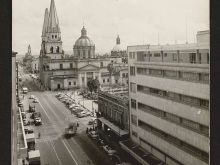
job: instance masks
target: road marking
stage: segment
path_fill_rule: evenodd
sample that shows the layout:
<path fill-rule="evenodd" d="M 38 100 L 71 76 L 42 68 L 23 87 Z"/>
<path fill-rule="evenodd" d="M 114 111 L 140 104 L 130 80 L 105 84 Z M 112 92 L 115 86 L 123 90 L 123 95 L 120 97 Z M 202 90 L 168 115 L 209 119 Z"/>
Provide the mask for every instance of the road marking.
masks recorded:
<path fill-rule="evenodd" d="M 64 140 L 62 140 L 62 141 L 69 153 L 76 164 L 77 165 L 78 165 L 78 164 L 72 154 L 72 153 L 67 146 Z M 71 147 L 70 148 L 71 150 Z"/>
<path fill-rule="evenodd" d="M 76 164 L 77 165 L 78 165 L 78 164 L 75 159 L 74 157 L 67 146 L 66 145 L 64 141 L 65 140 L 61 140 L 61 142 L 62 142 L 69 153 L 71 157 L 74 161 Z M 40 102 L 39 100 L 39 103 L 46 115 L 49 120 L 52 121 L 44 108 Z M 54 128 L 57 133 L 58 135 L 59 133 L 59 132 L 54 126 Z"/>
<path fill-rule="evenodd" d="M 50 145 L 51 144 L 53 151 L 54 151 L 60 165 L 62 165 L 62 163 L 60 159 L 61 158 L 59 158 L 54 146 L 53 141 L 49 141 Z"/>

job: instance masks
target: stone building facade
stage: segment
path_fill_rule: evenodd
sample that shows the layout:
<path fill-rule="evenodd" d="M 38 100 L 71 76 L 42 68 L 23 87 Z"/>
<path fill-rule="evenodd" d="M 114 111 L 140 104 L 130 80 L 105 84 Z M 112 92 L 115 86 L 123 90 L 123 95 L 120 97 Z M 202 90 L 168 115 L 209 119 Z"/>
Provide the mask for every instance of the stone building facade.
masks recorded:
<path fill-rule="evenodd" d="M 40 54 L 39 59 L 39 65 L 40 79 L 42 83 L 46 88 L 51 90 L 62 89 L 79 88 L 83 88 L 87 87 L 87 82 L 91 79 L 98 79 L 101 85 L 108 85 L 111 83 L 108 80 L 109 76 L 109 72 L 107 69 L 108 64 L 113 60 L 109 57 L 96 57 L 95 52 L 95 45 L 91 39 L 87 35 L 87 31 L 84 26 L 81 31 L 81 35 L 76 41 L 73 47 L 73 56 L 66 57 L 62 48 L 62 44 L 61 33 L 58 19 L 56 11 L 55 6 L 54 0 L 51 0 L 50 10 L 49 13 L 47 8 L 45 11 L 44 22 L 42 34 L 42 41 Z M 116 61 L 121 61 L 122 56 L 118 56 L 113 59 L 120 59 Z M 114 79 L 112 83 L 115 83 Z"/>
<path fill-rule="evenodd" d="M 101 91 L 99 91 L 98 96 L 98 111 L 97 115 L 98 123 L 98 129 L 103 132 L 105 133 L 109 130 L 108 129 L 118 137 L 118 139 L 128 138 L 129 132 L 129 118 L 128 95 L 128 91 L 124 91 L 120 92 L 121 91 L 116 91 L 113 93 Z"/>

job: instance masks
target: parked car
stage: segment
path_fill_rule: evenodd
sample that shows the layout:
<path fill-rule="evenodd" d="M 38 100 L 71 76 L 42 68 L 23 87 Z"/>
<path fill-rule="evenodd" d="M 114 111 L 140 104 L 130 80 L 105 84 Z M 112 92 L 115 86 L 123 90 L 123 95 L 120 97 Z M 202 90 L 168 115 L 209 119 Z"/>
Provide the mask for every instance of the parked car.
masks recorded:
<path fill-rule="evenodd" d="M 24 119 L 23 120 L 23 125 L 25 126 L 30 125 L 30 120 L 29 122 L 26 118 Z"/>
<path fill-rule="evenodd" d="M 105 146 L 106 145 L 104 141 L 105 140 L 99 139 L 98 138 L 97 144 L 102 147 L 103 146 Z"/>
<path fill-rule="evenodd" d="M 29 112 L 35 112 L 36 111 L 36 107 L 32 105 L 29 105 Z"/>
<path fill-rule="evenodd" d="M 35 98 L 33 101 L 33 103 L 39 103 L 38 99 Z"/>
<path fill-rule="evenodd" d="M 34 99 L 35 98 L 34 95 L 30 95 L 29 99 Z"/>
<path fill-rule="evenodd" d="M 29 128 L 25 128 L 24 130 L 26 135 L 27 134 L 34 133 L 34 130 L 28 127 Z"/>
<path fill-rule="evenodd" d="M 34 112 L 31 116 L 32 119 L 36 119 L 35 118 L 41 117 L 41 113 L 39 112 Z"/>
<path fill-rule="evenodd" d="M 81 118 L 85 117 L 85 114 L 78 113 L 75 115 L 79 118 Z"/>
<path fill-rule="evenodd" d="M 19 102 L 18 105 L 19 107 L 23 107 L 23 106 L 22 102 Z"/>
<path fill-rule="evenodd" d="M 115 165 L 125 165 L 125 163 L 121 161 L 121 159 L 117 154 L 113 154 L 112 156 L 111 154 L 111 159 Z"/>
<path fill-rule="evenodd" d="M 106 145 L 104 146 L 103 147 L 104 151 L 109 155 L 112 155 L 116 153 L 116 150 L 112 149 L 110 146 Z"/>
<path fill-rule="evenodd" d="M 38 125 L 42 125 L 42 121 L 40 117 L 36 117 L 34 120 L 34 124 L 37 126 Z"/>
<path fill-rule="evenodd" d="M 88 136 L 92 138 L 92 139 L 96 139 L 98 136 L 96 132 L 97 131 L 90 131 L 88 134 Z"/>
<path fill-rule="evenodd" d="M 94 120 L 92 118 L 88 123 L 88 125 L 92 125 L 94 122 Z"/>

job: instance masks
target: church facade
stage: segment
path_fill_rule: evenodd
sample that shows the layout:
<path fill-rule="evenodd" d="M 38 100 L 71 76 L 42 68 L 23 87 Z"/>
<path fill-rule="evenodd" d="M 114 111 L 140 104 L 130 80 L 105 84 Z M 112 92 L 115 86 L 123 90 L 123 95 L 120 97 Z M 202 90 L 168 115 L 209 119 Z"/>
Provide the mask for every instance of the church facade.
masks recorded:
<path fill-rule="evenodd" d="M 87 82 L 92 79 L 98 79 L 101 85 L 105 86 L 111 83 L 116 83 L 122 85 L 122 84 L 126 85 L 127 81 L 123 80 L 124 79 L 119 77 L 122 76 L 122 72 L 128 72 L 127 64 L 123 64 L 122 59 L 123 57 L 119 55 L 118 56 L 102 57 L 96 57 L 95 50 L 95 45 L 91 39 L 87 36 L 87 32 L 84 26 L 81 31 L 81 36 L 78 38 L 73 46 L 73 55 L 69 56 L 66 56 L 62 47 L 61 32 L 55 6 L 54 0 L 51 1 L 49 12 L 47 8 L 46 8 L 44 17 L 44 21 L 42 33 L 42 40 L 40 53 L 39 60 L 39 73 L 40 79 L 45 88 L 52 90 L 60 89 L 83 88 L 87 87 Z M 108 68 L 109 63 L 116 63 L 120 66 L 118 72 L 110 75 Z M 115 79 L 115 75 L 117 75 Z"/>

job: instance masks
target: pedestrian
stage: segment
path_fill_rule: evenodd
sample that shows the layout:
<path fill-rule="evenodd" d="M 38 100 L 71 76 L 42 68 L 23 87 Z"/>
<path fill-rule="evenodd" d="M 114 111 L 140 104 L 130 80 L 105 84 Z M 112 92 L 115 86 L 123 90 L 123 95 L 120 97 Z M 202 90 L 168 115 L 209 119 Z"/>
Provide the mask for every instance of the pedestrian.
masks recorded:
<path fill-rule="evenodd" d="M 87 126 L 86 132 L 88 135 L 88 128 Z"/>
<path fill-rule="evenodd" d="M 79 127 L 79 123 L 77 121 L 77 127 Z"/>
<path fill-rule="evenodd" d="M 38 136 L 40 140 L 40 137 L 41 135 L 39 131 Z"/>

